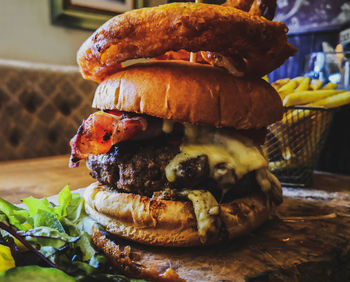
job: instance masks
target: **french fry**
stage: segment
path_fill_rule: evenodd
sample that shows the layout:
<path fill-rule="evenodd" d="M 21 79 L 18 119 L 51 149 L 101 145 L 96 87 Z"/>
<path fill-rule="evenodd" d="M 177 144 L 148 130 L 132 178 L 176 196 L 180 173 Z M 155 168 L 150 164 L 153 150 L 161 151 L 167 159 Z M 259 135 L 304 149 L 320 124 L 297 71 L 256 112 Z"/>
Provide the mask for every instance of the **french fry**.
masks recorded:
<path fill-rule="evenodd" d="M 309 116 L 311 112 L 309 111 L 311 110 L 303 109 L 296 109 L 286 114 L 284 114 L 282 119 L 281 121 L 283 125 L 296 123 L 301 120 Z"/>
<path fill-rule="evenodd" d="M 293 153 L 287 144 L 289 143 L 283 140 L 283 138 L 279 132 L 278 127 L 275 125 L 271 125 L 269 128 L 270 132 L 278 139 L 280 146 L 281 153 L 284 160 L 288 160 L 292 158 L 293 157 Z"/>
<path fill-rule="evenodd" d="M 318 79 L 313 79 L 315 80 L 312 80 L 310 84 L 310 88 L 313 90 L 317 90 L 320 89 L 323 83 L 322 81 Z"/>
<path fill-rule="evenodd" d="M 289 166 L 290 162 L 288 161 L 283 160 L 279 161 L 269 162 L 268 167 L 270 171 L 274 172 L 275 170 L 279 170 L 283 169 L 290 168 Z"/>
<path fill-rule="evenodd" d="M 347 91 L 342 93 L 328 97 L 324 99 L 319 100 L 313 103 L 309 104 L 309 106 L 321 107 L 330 108 L 339 107 L 348 104 L 350 104 L 350 91 Z"/>
<path fill-rule="evenodd" d="M 301 76 L 299 76 L 294 78 L 291 80 L 297 82 L 297 86 L 298 85 L 303 81 L 305 77 Z"/>
<path fill-rule="evenodd" d="M 271 84 L 275 89 L 277 91 L 284 85 L 290 81 L 290 78 L 283 78 L 285 79 L 281 79 L 276 81 Z"/>
<path fill-rule="evenodd" d="M 277 150 L 278 156 L 270 152 L 273 161 L 269 161 L 269 168 L 273 171 L 281 171 L 296 168 L 300 165 L 308 165 L 305 163 L 313 160 L 315 151 L 306 149 L 314 147 L 314 142 L 318 142 L 323 135 L 326 129 L 324 125 L 329 123 L 333 115 L 329 111 L 322 112 L 308 108 L 301 107 L 299 108 L 286 110 L 281 121 L 274 124 L 269 127 L 270 132 L 273 136 L 273 150 Z M 278 91 L 285 107 L 302 105 L 310 107 L 319 107 L 332 108 L 341 106 L 346 104 L 350 104 L 350 91 L 340 90 L 335 89 L 339 86 L 334 83 L 329 83 L 322 87 L 323 83 L 320 79 L 312 79 L 302 76 L 291 79 L 282 79 L 275 82 L 274 87 Z"/>
<path fill-rule="evenodd" d="M 304 105 L 305 104 L 313 103 L 317 101 L 328 97 L 332 95 L 341 93 L 344 90 L 317 90 L 315 91 L 304 91 L 296 92 L 289 94 L 284 98 L 283 103 L 284 107 L 285 106 Z"/>
<path fill-rule="evenodd" d="M 278 92 L 281 98 L 281 100 L 285 100 L 284 99 L 288 94 L 292 93 L 297 86 L 298 85 L 296 81 L 295 80 L 291 80 L 280 88 Z"/>
<path fill-rule="evenodd" d="M 310 78 L 308 77 L 304 77 L 306 78 L 303 78 L 300 82 L 299 86 L 295 89 L 295 92 L 308 90 L 309 88 L 310 82 Z"/>
<path fill-rule="evenodd" d="M 322 90 L 329 90 L 336 89 L 338 86 L 339 85 L 331 82 L 330 82 L 327 84 L 323 87 L 322 86 Z"/>

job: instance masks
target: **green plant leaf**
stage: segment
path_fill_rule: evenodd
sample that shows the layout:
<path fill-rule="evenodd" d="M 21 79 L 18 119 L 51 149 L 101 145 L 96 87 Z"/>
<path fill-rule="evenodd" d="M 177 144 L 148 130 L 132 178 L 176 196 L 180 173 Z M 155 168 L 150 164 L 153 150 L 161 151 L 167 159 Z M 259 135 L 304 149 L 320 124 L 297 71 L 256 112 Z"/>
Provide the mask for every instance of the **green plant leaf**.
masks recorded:
<path fill-rule="evenodd" d="M 21 266 L 23 267 L 18 267 L 7 270 L 6 272 L 0 273 L 0 281 L 13 282 L 21 281 L 22 282 L 34 282 L 32 281 L 39 282 L 58 282 L 56 281 L 65 282 L 75 282 L 76 279 L 64 273 L 64 272 L 54 268 L 47 268 L 36 266 Z"/>
<path fill-rule="evenodd" d="M 79 276 L 84 281 L 99 281 L 100 278 L 112 281 L 132 281 L 125 277 L 119 275 L 111 274 L 111 267 L 106 257 L 100 251 L 96 250 L 90 238 L 92 226 L 98 224 L 86 214 L 84 207 L 84 199 L 77 193 L 71 193 L 68 186 L 64 186 L 58 197 L 58 205 L 56 206 L 45 199 L 38 199 L 31 197 L 22 200 L 29 210 L 22 209 L 0 198 L 0 221 L 17 229 L 13 231 L 19 239 L 24 238 L 28 247 L 30 243 L 34 248 L 33 253 L 41 253 L 37 257 L 46 258 L 46 263 L 55 266 L 69 274 L 75 276 Z M 6 239 L 4 236 L 0 236 L 2 241 Z M 92 280 L 88 277 L 97 277 Z"/>
<path fill-rule="evenodd" d="M 59 194 L 58 199 L 59 205 L 55 207 L 56 216 L 57 215 L 60 217 L 66 217 L 67 215 L 67 208 L 69 205 L 72 199 L 72 194 L 69 189 L 69 185 L 66 185 L 63 189 Z"/>
<path fill-rule="evenodd" d="M 0 199 L 0 211 L 4 214 L 5 214 L 7 218 L 9 223 L 17 229 L 22 230 L 27 230 L 33 227 L 33 220 L 31 217 L 29 212 L 12 204 L 5 200 L 1 198 Z"/>
<path fill-rule="evenodd" d="M 72 198 L 68 206 L 67 207 L 67 218 L 73 222 L 78 222 L 82 217 L 86 217 L 87 215 L 84 208 L 84 199 L 77 193 L 73 193 L 72 196 Z"/>
<path fill-rule="evenodd" d="M 31 216 L 33 217 L 37 214 L 38 210 L 43 210 L 53 214 L 55 214 L 54 208 L 53 206 L 46 198 L 42 199 L 38 199 L 31 196 L 31 197 L 26 198 L 22 199 L 22 201 L 27 207 Z"/>
<path fill-rule="evenodd" d="M 38 209 L 34 217 L 34 228 L 44 226 L 52 228 L 57 230 L 62 233 L 66 232 L 65 231 L 61 223 L 56 216 L 48 211 L 44 210 Z"/>
<path fill-rule="evenodd" d="M 88 234 L 84 232 L 85 233 L 82 233 L 79 239 L 76 244 L 77 247 L 79 247 L 82 254 L 82 260 L 85 261 L 89 261 L 96 253 L 96 251 L 92 245 L 91 240 Z"/>

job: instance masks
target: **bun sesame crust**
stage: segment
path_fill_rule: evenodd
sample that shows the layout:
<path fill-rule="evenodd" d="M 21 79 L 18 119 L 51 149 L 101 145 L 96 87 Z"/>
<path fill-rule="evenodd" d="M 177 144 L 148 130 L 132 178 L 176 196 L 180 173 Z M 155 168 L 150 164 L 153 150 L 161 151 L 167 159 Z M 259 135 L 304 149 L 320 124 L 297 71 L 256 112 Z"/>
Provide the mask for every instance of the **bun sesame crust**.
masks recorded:
<path fill-rule="evenodd" d="M 137 64 L 127 67 L 104 80 L 97 88 L 93 102 L 93 108 L 124 111 L 150 115 L 166 119 L 170 119 L 180 122 L 186 122 L 197 124 L 211 125 L 217 127 L 231 127 L 239 129 L 261 128 L 281 119 L 283 110 L 282 103 L 278 94 L 267 82 L 261 79 L 236 78 L 225 70 L 207 65 L 176 61 L 169 62 L 159 61 Z"/>

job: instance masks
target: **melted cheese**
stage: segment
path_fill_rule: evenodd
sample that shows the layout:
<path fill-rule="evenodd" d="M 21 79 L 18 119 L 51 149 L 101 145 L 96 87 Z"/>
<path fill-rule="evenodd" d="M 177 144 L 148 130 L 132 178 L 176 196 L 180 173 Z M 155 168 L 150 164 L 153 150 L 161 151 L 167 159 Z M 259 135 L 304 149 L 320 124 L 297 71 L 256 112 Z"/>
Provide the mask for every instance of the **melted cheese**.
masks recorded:
<path fill-rule="evenodd" d="M 262 168 L 256 171 L 256 178 L 257 182 L 261 188 L 262 191 L 266 193 L 267 193 L 271 190 L 273 186 L 277 187 L 277 189 L 281 189 L 281 185 L 279 181 L 276 177 L 276 176 L 271 173 L 267 168 Z"/>
<path fill-rule="evenodd" d="M 169 134 L 173 131 L 174 123 L 176 123 L 172 120 L 163 119 L 162 130 L 164 132 L 168 134 Z"/>
<path fill-rule="evenodd" d="M 207 154 L 210 168 L 210 175 L 214 180 L 217 175 L 214 170 L 215 166 L 221 163 L 225 163 L 228 168 L 232 168 L 236 175 L 237 179 L 239 179 L 249 172 L 265 167 L 267 167 L 267 161 L 256 146 L 248 139 L 238 134 L 232 135 L 227 135 L 221 134 L 219 130 L 212 132 L 203 129 L 196 131 L 193 126 L 189 127 L 187 126 L 185 131 L 188 141 L 182 144 L 180 148 L 181 152 L 170 161 L 165 170 L 167 178 L 169 182 L 174 182 L 176 178 L 176 172 L 181 162 Z"/>
<path fill-rule="evenodd" d="M 235 175 L 231 176 L 229 175 L 223 180 L 226 184 L 235 183 L 236 179 L 239 179 L 248 173 L 255 170 L 257 171 L 256 178 L 263 191 L 267 193 L 277 180 L 272 177 L 267 169 L 267 161 L 261 153 L 258 147 L 255 146 L 251 140 L 242 136 L 237 133 L 233 134 L 221 129 L 214 130 L 203 126 L 199 127 L 193 125 L 185 124 L 185 141 L 180 148 L 181 152 L 174 157 L 169 163 L 165 169 L 166 176 L 169 182 L 174 182 L 176 179 L 176 174 L 180 164 L 183 162 L 201 155 L 207 155 L 210 169 L 210 177 L 214 179 L 218 180 L 220 176 L 217 165 L 224 163 L 226 169 L 233 169 Z M 201 242 L 205 242 L 208 238 L 209 234 L 218 237 L 221 223 L 220 218 L 220 207 L 216 200 L 209 191 L 195 190 L 186 190 L 181 192 L 192 202 L 197 221 L 198 232 Z"/>
<path fill-rule="evenodd" d="M 197 220 L 197 224 L 198 234 L 201 242 L 204 243 L 207 241 L 209 234 L 215 238 L 218 237 L 221 224 L 219 214 L 220 216 L 220 208 L 218 203 L 214 197 L 209 191 L 197 190 L 185 190 L 181 192 L 185 196 L 192 202 L 195 215 Z"/>
<path fill-rule="evenodd" d="M 256 178 L 257 182 L 261 188 L 262 191 L 266 193 L 268 191 L 271 189 L 271 185 L 272 185 L 270 181 L 269 180 L 267 175 L 268 171 L 267 169 L 260 169 L 256 171 Z"/>

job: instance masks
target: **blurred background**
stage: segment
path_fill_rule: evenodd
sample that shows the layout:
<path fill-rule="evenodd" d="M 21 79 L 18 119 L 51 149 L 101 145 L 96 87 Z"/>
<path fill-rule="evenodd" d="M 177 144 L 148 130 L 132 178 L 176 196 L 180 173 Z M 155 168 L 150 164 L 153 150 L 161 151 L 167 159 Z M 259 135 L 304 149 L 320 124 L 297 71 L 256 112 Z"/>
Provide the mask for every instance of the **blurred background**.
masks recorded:
<path fill-rule="evenodd" d="M 75 61 L 76 52 L 82 43 L 95 28 L 114 15 L 131 9 L 165 3 L 167 1 L 117 0 L 0 0 L 0 125 L 0 141 L 2 145 L 0 152 L 0 161 L 66 154 L 70 152 L 68 141 L 75 133 L 82 120 L 92 112 L 91 104 L 96 84 L 82 79 Z M 269 75 L 270 83 L 282 78 L 292 78 L 303 75 L 338 84 L 340 88 L 348 89 L 350 74 L 349 68 L 350 50 L 350 3 L 346 0 L 277 0 L 278 6 L 275 19 L 285 22 L 290 27 L 289 42 L 300 50 L 282 66 Z M 335 110 L 326 140 L 316 164 L 316 169 L 350 175 L 350 107 L 346 106 Z M 219 4 L 225 1 L 210 1 Z"/>

